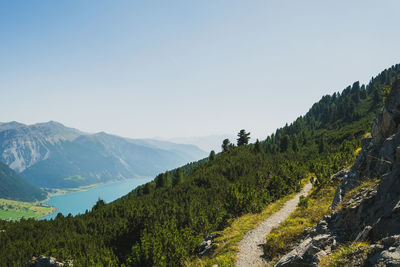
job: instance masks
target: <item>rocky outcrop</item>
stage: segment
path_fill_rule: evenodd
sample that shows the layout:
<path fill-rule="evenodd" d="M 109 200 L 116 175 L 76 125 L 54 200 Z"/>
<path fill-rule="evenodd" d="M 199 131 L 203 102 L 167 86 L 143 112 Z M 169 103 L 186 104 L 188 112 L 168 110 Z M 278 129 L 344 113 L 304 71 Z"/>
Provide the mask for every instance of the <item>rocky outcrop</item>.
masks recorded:
<path fill-rule="evenodd" d="M 61 262 L 57 262 L 57 260 L 53 257 L 48 257 L 41 255 L 40 257 L 36 258 L 37 257 L 32 257 L 32 258 L 26 265 L 25 263 L 25 267 L 55 267 L 66 266 L 71 267 L 73 266 L 73 262 L 72 260 L 68 261 L 65 263 Z"/>
<path fill-rule="evenodd" d="M 205 237 L 199 246 L 197 250 L 198 251 L 197 255 L 200 257 L 204 256 L 205 255 L 211 255 L 211 254 L 215 248 L 214 239 L 222 235 L 218 233 L 214 233 L 216 234 L 212 234 Z"/>
<path fill-rule="evenodd" d="M 275 266 L 317 266 L 321 258 L 328 255 L 342 243 L 357 241 L 369 241 L 372 245 L 366 249 L 362 247 L 350 255 L 349 266 L 400 266 L 400 81 L 396 81 L 386 101 L 385 105 L 372 124 L 371 136 L 362 141 L 362 150 L 355 163 L 349 170 L 342 171 L 331 177 L 342 181 L 337 190 L 332 205 L 334 211 L 330 216 L 326 216 L 291 252 L 286 255 Z M 362 181 L 371 178 L 381 178 L 380 183 L 360 191 L 352 198 L 343 203 L 343 198 L 347 192 L 359 185 Z M 343 209 L 335 210 L 340 202 Z"/>

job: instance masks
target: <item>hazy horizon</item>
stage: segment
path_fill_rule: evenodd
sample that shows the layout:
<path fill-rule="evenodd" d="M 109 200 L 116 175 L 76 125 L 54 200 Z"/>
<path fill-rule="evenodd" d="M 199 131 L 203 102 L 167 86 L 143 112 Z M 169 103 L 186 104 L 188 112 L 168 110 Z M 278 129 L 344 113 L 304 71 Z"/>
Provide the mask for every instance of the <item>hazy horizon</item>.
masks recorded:
<path fill-rule="evenodd" d="M 364 84 L 384 69 L 400 62 L 397 12 L 400 2 L 396 1 L 360 1 L 325 3 L 318 1 L 291 2 L 287 1 L 204 1 L 200 2 L 126 1 L 43 1 L 37 2 L 25 1 L 0 3 L 0 89 L 3 95 L 0 101 L 0 122 L 15 121 L 28 124 L 53 120 L 86 132 L 104 132 L 130 138 L 160 138 L 165 139 L 229 134 L 234 136 L 241 128 L 251 132 L 252 137 L 261 139 L 307 112 L 311 105 L 324 95 L 340 91 L 357 80 Z"/>

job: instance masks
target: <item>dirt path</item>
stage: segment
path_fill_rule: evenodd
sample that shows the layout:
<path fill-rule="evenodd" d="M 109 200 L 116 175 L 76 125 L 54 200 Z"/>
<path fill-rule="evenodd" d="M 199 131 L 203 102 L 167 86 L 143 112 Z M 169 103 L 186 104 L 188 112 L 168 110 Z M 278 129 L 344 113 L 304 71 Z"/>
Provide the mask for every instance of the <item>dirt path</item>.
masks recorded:
<path fill-rule="evenodd" d="M 265 237 L 272 229 L 276 227 L 282 222 L 296 209 L 299 199 L 300 195 L 307 195 L 313 186 L 309 183 L 310 184 L 305 185 L 301 192 L 295 195 L 291 200 L 287 201 L 282 209 L 272 215 L 264 221 L 260 223 L 257 227 L 247 232 L 242 240 L 238 244 L 240 251 L 237 255 L 237 260 L 235 264 L 236 267 L 258 266 L 262 266 L 266 263 L 262 257 L 263 253 L 263 250 L 261 245 L 265 243 Z"/>

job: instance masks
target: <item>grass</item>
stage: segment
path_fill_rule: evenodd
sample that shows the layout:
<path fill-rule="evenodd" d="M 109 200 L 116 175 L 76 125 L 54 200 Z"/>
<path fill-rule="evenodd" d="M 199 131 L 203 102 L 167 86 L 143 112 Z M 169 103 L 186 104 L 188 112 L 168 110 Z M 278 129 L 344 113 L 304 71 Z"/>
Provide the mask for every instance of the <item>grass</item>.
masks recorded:
<path fill-rule="evenodd" d="M 268 205 L 262 212 L 254 214 L 246 214 L 233 220 L 227 228 L 220 232 L 221 236 L 216 238 L 214 241 L 217 246 L 210 257 L 197 258 L 197 257 L 186 262 L 187 267 L 201 266 L 205 267 L 212 266 L 216 264 L 220 267 L 227 266 L 233 266 L 235 261 L 235 255 L 239 250 L 237 245 L 248 231 L 254 228 L 260 223 L 282 208 L 287 201 L 294 197 L 295 193 L 293 193 Z M 310 180 L 310 176 L 302 181 L 303 187 Z"/>
<path fill-rule="evenodd" d="M 271 231 L 266 238 L 266 243 L 264 246 L 264 254 L 274 262 L 278 260 L 280 256 L 290 251 L 290 246 L 295 242 L 300 240 L 304 236 L 306 232 L 326 215 L 330 212 L 330 207 L 338 182 L 330 181 L 322 187 L 313 189 L 310 195 L 308 196 L 307 205 L 298 206 L 294 212 L 279 226 Z"/>
<path fill-rule="evenodd" d="M 358 156 L 362 149 L 360 146 L 359 148 L 357 148 L 354 152 L 354 156 Z"/>
<path fill-rule="evenodd" d="M 0 219 L 3 220 L 9 220 L 7 219 L 17 220 L 21 218 L 39 218 L 50 214 L 55 211 L 55 208 L 44 204 L 36 204 L 28 202 L 23 202 L 11 200 L 4 199 L 0 199 Z"/>
<path fill-rule="evenodd" d="M 331 210 L 330 205 L 334 196 L 338 183 L 337 181 L 328 181 L 330 182 L 323 187 L 314 189 L 309 196 L 307 205 L 300 206 L 279 226 L 271 231 L 271 233 L 267 235 L 267 240 L 264 249 L 265 254 L 272 260 L 271 264 L 276 262 L 281 256 L 289 252 L 291 245 L 299 240 L 304 236 L 308 229 L 310 229 L 324 217 L 322 216 L 329 214 Z M 361 190 L 372 186 L 379 182 L 379 179 L 369 179 L 347 193 L 338 208 L 339 209 L 346 208 L 342 205 L 347 201 L 356 195 Z M 366 243 L 358 243 L 348 244 L 345 246 L 339 248 L 337 253 L 345 253 L 352 249 L 356 249 L 355 246 L 359 247 Z M 340 264 L 338 265 L 324 265 L 327 266 L 341 266 Z M 329 258 L 329 260 L 335 261 L 335 258 Z M 336 250 L 332 257 L 336 257 Z"/>
<path fill-rule="evenodd" d="M 67 188 L 63 189 L 51 188 L 44 188 L 45 191 L 49 193 L 50 196 L 54 196 L 64 194 L 76 192 L 84 191 L 98 186 L 102 184 L 98 183 L 97 184 L 93 184 L 84 186 L 82 186 L 75 188 Z"/>
<path fill-rule="evenodd" d="M 341 246 L 336 249 L 333 253 L 328 256 L 324 257 L 319 264 L 319 266 L 324 267 L 350 266 L 351 266 L 353 261 L 355 260 L 352 256 L 354 255 L 356 251 L 361 253 L 364 254 L 368 254 L 369 250 L 368 251 L 369 243 L 363 242 L 353 242 Z M 359 261 L 363 257 L 358 256 Z"/>
<path fill-rule="evenodd" d="M 366 138 L 371 136 L 371 132 L 366 132 L 363 136 L 363 138 Z"/>

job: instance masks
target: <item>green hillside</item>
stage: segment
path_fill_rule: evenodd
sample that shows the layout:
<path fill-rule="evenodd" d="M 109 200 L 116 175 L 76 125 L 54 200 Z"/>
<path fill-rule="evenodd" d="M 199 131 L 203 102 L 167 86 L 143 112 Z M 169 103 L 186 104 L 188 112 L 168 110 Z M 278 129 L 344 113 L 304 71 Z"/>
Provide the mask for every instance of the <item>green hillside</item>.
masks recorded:
<path fill-rule="evenodd" d="M 279 129 L 272 135 L 254 144 L 247 144 L 246 131 L 242 132 L 240 140 L 237 145 L 225 143 L 224 152 L 216 155 L 211 153 L 209 159 L 158 175 L 153 182 L 144 185 L 113 203 L 106 204 L 100 199 L 90 212 L 75 217 L 58 215 L 56 219 L 51 221 L 22 220 L 18 223 L 11 223 L 0 221 L 0 229 L 4 229 L 6 233 L 0 233 L 0 257 L 5 265 L 22 265 L 34 255 L 42 255 L 53 256 L 62 261 L 72 259 L 77 266 L 182 266 L 195 255 L 197 247 L 205 235 L 223 229 L 230 224 L 231 220 L 243 214 L 259 212 L 271 202 L 300 189 L 300 181 L 311 174 L 313 182 L 316 186 L 322 186 L 333 173 L 350 164 L 355 160 L 355 150 L 359 147 L 362 136 L 369 130 L 371 120 L 382 106 L 383 100 L 392 83 L 400 76 L 400 65 L 396 65 L 380 74 L 365 86 L 357 82 L 342 91 L 329 96 L 324 96 L 318 103 L 314 104 L 308 113 L 291 124 Z"/>
<path fill-rule="evenodd" d="M 41 200 L 43 200 L 47 197 L 47 193 L 46 193 L 37 187 L 31 184 L 22 177 L 16 173 L 6 165 L 0 161 L 0 198 L 30 202 Z"/>

